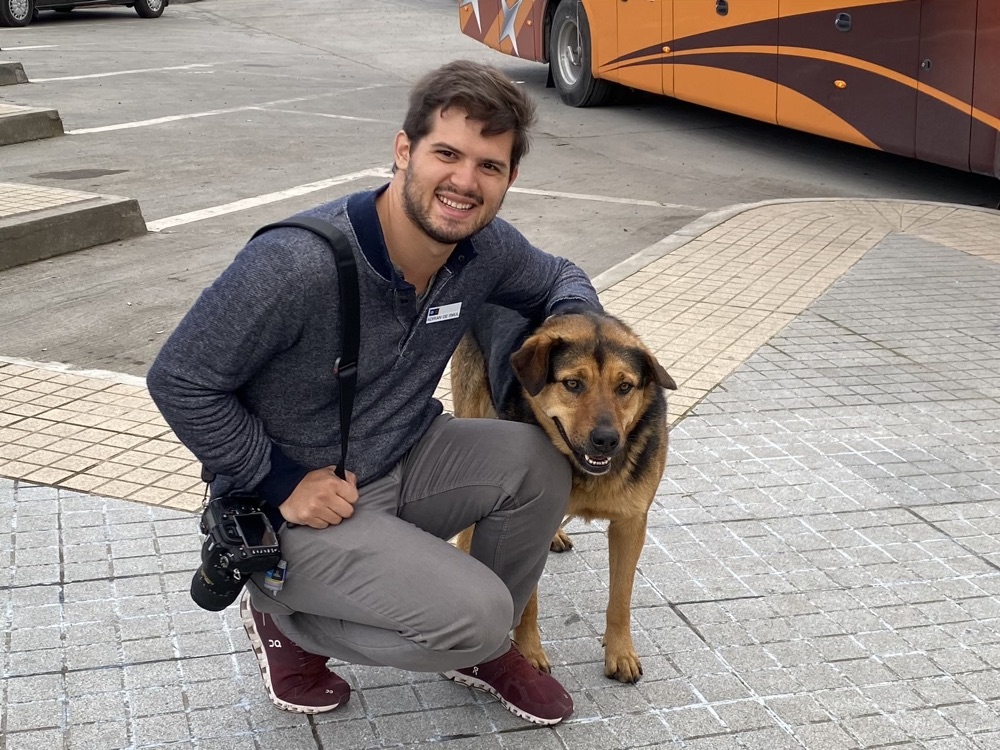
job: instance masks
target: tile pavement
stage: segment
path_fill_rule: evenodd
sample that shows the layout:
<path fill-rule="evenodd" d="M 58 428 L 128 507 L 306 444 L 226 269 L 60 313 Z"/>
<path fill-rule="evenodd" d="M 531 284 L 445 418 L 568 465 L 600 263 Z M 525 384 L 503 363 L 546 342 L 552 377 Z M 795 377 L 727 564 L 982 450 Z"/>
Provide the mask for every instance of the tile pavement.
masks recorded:
<path fill-rule="evenodd" d="M 0 219 L 43 209 L 56 208 L 75 203 L 93 199 L 95 195 L 82 192 L 64 189 L 22 184 L 0 182 Z M 4 110 L 0 109 L 0 115 Z"/>
<path fill-rule="evenodd" d="M 151 410 L 140 386 L 19 363 L 0 366 L 0 477 L 0 556 L 9 575 L 0 585 L 3 679 L 0 689 L 0 750 L 37 747 L 358 748 L 668 748 L 672 750 L 906 748 L 986 750 L 1000 746 L 1000 311 L 1000 218 L 966 208 L 847 201 L 776 204 L 737 213 L 602 293 L 607 307 L 635 324 L 682 386 L 672 404 L 671 462 L 654 504 L 634 597 L 634 631 L 646 674 L 635 687 L 611 683 L 602 676 L 600 636 L 607 593 L 606 541 L 601 525 L 570 524 L 578 547 L 571 553 L 552 556 L 541 585 L 543 638 L 578 707 L 572 720 L 552 730 L 528 727 L 482 696 L 435 676 L 343 665 L 339 670 L 357 690 L 349 705 L 312 719 L 278 712 L 267 702 L 235 612 L 200 612 L 186 595 L 200 543 L 190 511 L 195 487 L 163 486 L 166 475 L 191 479 L 190 460 Z M 103 480 L 92 486 L 71 485 L 80 476 Z M 148 487 L 172 491 L 173 495 L 137 494 Z"/>

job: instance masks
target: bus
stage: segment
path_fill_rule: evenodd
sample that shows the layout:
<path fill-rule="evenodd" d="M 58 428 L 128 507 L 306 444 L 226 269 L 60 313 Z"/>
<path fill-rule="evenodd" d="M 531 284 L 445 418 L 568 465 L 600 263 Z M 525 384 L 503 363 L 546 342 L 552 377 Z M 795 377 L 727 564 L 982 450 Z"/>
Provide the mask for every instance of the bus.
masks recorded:
<path fill-rule="evenodd" d="M 660 94 L 767 122 L 962 170 L 1000 177 L 1000 0 L 707 0 L 458 0 L 461 32 L 505 54 L 549 64 L 549 80 L 565 103 L 578 108 L 606 104 L 619 86 Z"/>

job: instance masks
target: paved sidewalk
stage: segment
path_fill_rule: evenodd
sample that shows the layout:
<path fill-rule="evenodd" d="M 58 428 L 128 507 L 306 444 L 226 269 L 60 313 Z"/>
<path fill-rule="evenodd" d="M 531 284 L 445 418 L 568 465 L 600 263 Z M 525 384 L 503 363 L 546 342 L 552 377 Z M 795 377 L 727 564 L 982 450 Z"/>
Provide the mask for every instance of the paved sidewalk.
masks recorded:
<path fill-rule="evenodd" d="M 807 201 L 751 207 L 708 218 L 647 250 L 622 272 L 599 276 L 605 306 L 634 325 L 681 386 L 671 400 L 671 459 L 653 510 L 634 595 L 634 629 L 646 676 L 635 686 L 604 679 L 600 641 L 607 593 L 606 539 L 601 525 L 571 524 L 577 549 L 551 558 L 541 585 L 542 629 L 556 672 L 576 698 L 576 715 L 555 730 L 531 727 L 505 713 L 495 702 L 434 675 L 345 666 L 338 670 L 357 691 L 346 707 L 314 719 L 280 712 L 267 701 L 235 610 L 216 615 L 196 609 L 186 592 L 201 547 L 192 510 L 200 503 L 196 466 L 153 409 L 140 381 L 0 360 L 0 478 L 0 552 L 9 576 L 0 586 L 4 636 L 0 750 L 37 747 L 358 748 L 623 748 L 815 750 L 882 747 L 944 750 L 1000 748 L 1000 279 L 1000 215 L 960 207 L 864 201 Z"/>

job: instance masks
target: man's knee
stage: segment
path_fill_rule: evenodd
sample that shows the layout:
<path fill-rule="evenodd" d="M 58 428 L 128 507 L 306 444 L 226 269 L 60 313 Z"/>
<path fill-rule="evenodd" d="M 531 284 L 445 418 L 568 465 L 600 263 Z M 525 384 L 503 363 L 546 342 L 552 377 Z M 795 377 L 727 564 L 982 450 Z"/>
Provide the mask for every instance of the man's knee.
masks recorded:
<path fill-rule="evenodd" d="M 522 493 L 526 498 L 543 497 L 549 502 L 566 505 L 571 487 L 571 470 L 567 458 L 556 449 L 547 435 L 540 427 L 525 425 L 517 445 L 517 449 L 522 465 L 526 468 L 522 482 Z"/>
<path fill-rule="evenodd" d="M 481 580 L 472 585 L 455 586 L 448 606 L 441 609 L 439 626 L 433 633 L 424 635 L 428 638 L 427 647 L 437 652 L 459 652 L 470 655 L 470 664 L 477 663 L 492 655 L 502 644 L 508 636 L 513 624 L 513 602 L 509 591 L 499 578 L 494 577 L 488 583 Z"/>

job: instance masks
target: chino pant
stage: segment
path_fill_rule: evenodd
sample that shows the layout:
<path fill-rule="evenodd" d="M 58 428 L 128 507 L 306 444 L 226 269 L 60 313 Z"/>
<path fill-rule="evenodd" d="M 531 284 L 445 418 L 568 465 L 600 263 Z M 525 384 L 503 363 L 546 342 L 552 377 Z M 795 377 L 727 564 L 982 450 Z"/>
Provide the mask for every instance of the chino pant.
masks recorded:
<path fill-rule="evenodd" d="M 248 585 L 256 609 L 271 614 L 278 628 L 305 650 L 356 664 L 396 667 L 416 671 L 444 671 L 475 665 L 502 655 L 510 647 L 509 632 L 518 622 L 542 572 L 552 538 L 564 516 L 570 489 L 570 467 L 539 427 L 514 422 L 456 418 L 443 414 L 390 474 L 361 488 L 352 517 L 322 530 L 306 526 L 282 527 L 279 541 L 288 567 L 285 585 L 276 595 L 263 589 L 259 573 Z M 446 541 L 471 524 L 477 524 L 469 556 Z"/>

